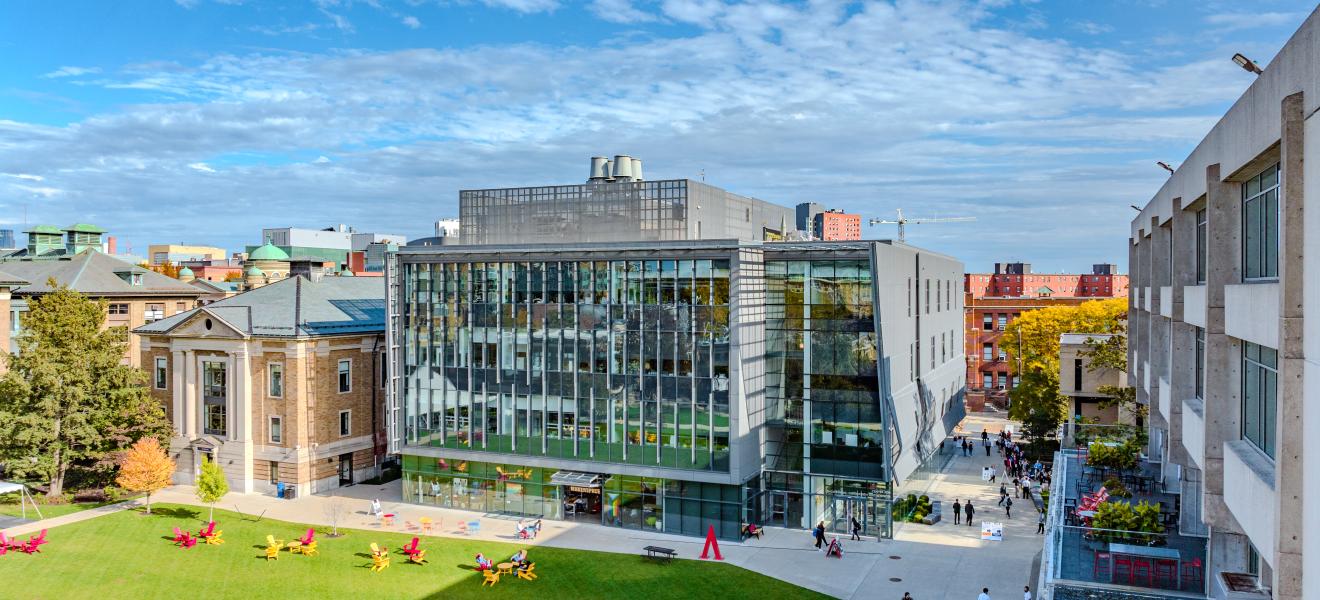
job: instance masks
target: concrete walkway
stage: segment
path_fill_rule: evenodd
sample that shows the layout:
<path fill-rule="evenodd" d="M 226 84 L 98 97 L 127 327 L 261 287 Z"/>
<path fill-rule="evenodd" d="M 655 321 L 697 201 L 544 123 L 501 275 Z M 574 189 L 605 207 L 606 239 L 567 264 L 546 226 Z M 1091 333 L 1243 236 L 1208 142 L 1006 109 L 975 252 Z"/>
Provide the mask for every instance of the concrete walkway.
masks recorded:
<path fill-rule="evenodd" d="M 29 521 L 2 529 L 7 537 L 12 537 L 36 533 L 42 530 L 87 520 L 123 510 L 137 507 L 145 504 L 142 500 L 135 499 L 102 506 L 55 517 L 39 520 Z M 154 495 L 152 501 L 158 501 Z"/>
<path fill-rule="evenodd" d="M 979 457 L 955 457 L 943 473 L 934 477 L 928 495 L 943 502 L 950 520 L 931 526 L 908 524 L 896 525 L 896 540 L 846 542 L 843 559 L 828 558 L 814 548 L 808 531 L 769 528 L 764 538 L 741 543 L 720 541 L 720 549 L 728 563 L 834 596 L 853 600 L 898 599 L 907 591 L 917 600 L 974 599 L 982 586 L 989 587 L 994 598 L 1017 598 L 1030 577 L 1031 566 L 1042 545 L 1042 536 L 1035 535 L 1035 516 L 1028 502 L 1018 500 L 1012 520 L 1003 519 L 1003 509 L 996 506 L 998 486 L 980 481 L 980 468 L 1002 460 L 996 455 L 988 460 L 978 447 Z M 681 558 L 694 559 L 702 552 L 702 538 L 547 520 L 537 540 L 518 540 L 515 535 L 516 518 L 403 503 L 399 481 L 382 486 L 360 485 L 335 490 L 334 495 L 317 495 L 282 501 L 271 496 L 230 494 L 216 507 L 250 516 L 326 526 L 332 524 L 332 507 L 339 506 L 339 527 L 370 530 L 382 529 L 381 524 L 367 513 L 370 499 L 379 497 L 386 512 L 398 515 L 391 531 L 405 534 L 407 521 L 415 524 L 425 515 L 435 522 L 432 535 L 632 554 L 639 554 L 644 546 L 655 544 L 675 549 Z M 982 542 L 979 526 L 952 525 L 950 506 L 954 498 L 972 498 L 978 508 L 977 519 L 1004 521 L 1004 542 Z M 131 502 L 33 523 L 12 530 L 14 535 L 90 518 L 136 504 Z M 967 417 L 962 426 L 969 434 L 978 436 L 983 428 L 995 433 L 1008 423 L 999 415 L 981 413 Z M 190 487 L 176 486 L 153 495 L 153 501 L 201 506 Z M 459 533 L 459 522 L 479 521 L 478 533 Z"/>

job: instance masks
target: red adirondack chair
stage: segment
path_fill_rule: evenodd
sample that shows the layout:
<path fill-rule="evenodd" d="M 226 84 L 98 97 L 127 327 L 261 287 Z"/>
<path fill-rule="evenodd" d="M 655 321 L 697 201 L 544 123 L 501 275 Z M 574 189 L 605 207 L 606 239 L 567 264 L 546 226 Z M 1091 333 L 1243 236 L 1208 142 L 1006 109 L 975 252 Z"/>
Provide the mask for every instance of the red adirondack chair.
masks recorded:
<path fill-rule="evenodd" d="M 39 553 L 40 551 L 39 547 L 47 542 L 45 538 L 47 531 L 48 530 L 44 529 L 36 536 L 31 536 L 27 542 L 23 546 L 22 551 L 28 554 Z"/>
<path fill-rule="evenodd" d="M 209 521 L 206 528 L 198 531 L 197 538 L 207 538 L 214 535 L 215 530 L 217 523 L 214 521 Z"/>
<path fill-rule="evenodd" d="M 6 537 L 3 532 L 0 532 L 0 556 L 4 555 L 8 552 L 9 548 L 9 541 Z"/>
<path fill-rule="evenodd" d="M 310 545 L 314 540 L 315 532 L 313 528 L 309 528 L 306 533 L 299 541 L 303 546 Z"/>
<path fill-rule="evenodd" d="M 176 526 L 173 529 L 174 536 L 172 542 L 174 543 L 178 543 L 184 540 L 188 536 L 187 532 L 182 531 L 181 529 Z"/>
<path fill-rule="evenodd" d="M 185 539 L 181 541 L 180 545 L 181 549 L 188 549 L 193 547 L 197 544 L 198 538 L 188 535 Z"/>
<path fill-rule="evenodd" d="M 404 554 L 410 556 L 418 552 L 419 538 L 415 537 L 411 539 L 411 543 L 402 547 L 401 549 Z"/>

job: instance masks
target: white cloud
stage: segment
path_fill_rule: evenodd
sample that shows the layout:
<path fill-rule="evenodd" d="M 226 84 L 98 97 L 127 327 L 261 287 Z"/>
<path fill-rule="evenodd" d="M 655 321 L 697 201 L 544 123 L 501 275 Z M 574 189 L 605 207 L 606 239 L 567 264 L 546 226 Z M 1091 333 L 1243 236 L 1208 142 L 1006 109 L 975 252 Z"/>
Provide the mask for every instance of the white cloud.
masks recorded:
<path fill-rule="evenodd" d="M 421 28 L 422 24 L 420 20 L 414 16 L 405 16 L 401 21 L 402 24 L 411 29 L 417 29 Z"/>
<path fill-rule="evenodd" d="M 37 182 L 44 181 L 45 178 L 41 176 L 23 173 L 2 173 L 3 176 L 21 180 L 25 180 Z"/>
<path fill-rule="evenodd" d="M 77 77 L 85 75 L 101 73 L 101 69 L 96 67 L 63 66 L 56 70 L 42 75 L 43 78 L 54 78 Z"/>
<path fill-rule="evenodd" d="M 314 164 L 324 164 L 332 162 L 331 159 L 323 155 L 321 155 L 316 159 L 311 162 Z"/>
<path fill-rule="evenodd" d="M 658 20 L 657 16 L 639 9 L 629 0 L 593 0 L 588 6 L 588 10 L 602 20 L 615 23 L 624 24 L 651 22 Z"/>
<path fill-rule="evenodd" d="M 1220 13 L 1208 15 L 1204 19 L 1205 23 L 1212 26 L 1219 32 L 1225 32 L 1264 27 L 1274 27 L 1288 25 L 1299 25 L 1306 17 L 1308 13 L 1274 12 L 1252 12 L 1250 13 Z"/>
<path fill-rule="evenodd" d="M 186 165 L 190 168 L 196 171 L 206 173 L 216 173 L 217 171 L 213 168 L 203 162 L 197 162 Z"/>
<path fill-rule="evenodd" d="M 34 196 L 38 196 L 44 198 L 50 198 L 64 193 L 64 190 L 52 187 L 47 187 L 43 186 L 39 187 L 35 186 L 15 185 L 14 187 L 19 190 L 25 191 Z"/>
<path fill-rule="evenodd" d="M 1084 33 L 1091 35 L 1098 35 L 1112 32 L 1114 28 L 1110 25 L 1088 21 L 1078 21 L 1071 24 L 1073 28 Z"/>
<path fill-rule="evenodd" d="M 560 7 L 558 0 L 481 0 L 482 3 L 488 6 L 512 10 L 521 13 L 530 13 L 551 12 Z"/>

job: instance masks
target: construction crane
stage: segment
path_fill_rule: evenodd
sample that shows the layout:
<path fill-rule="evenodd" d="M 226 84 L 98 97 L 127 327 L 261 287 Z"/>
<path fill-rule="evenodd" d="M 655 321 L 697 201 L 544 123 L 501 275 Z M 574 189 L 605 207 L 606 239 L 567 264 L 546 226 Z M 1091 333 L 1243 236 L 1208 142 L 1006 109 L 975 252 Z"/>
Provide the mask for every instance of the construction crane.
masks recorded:
<path fill-rule="evenodd" d="M 897 225 L 898 235 L 898 240 L 905 243 L 905 226 L 909 224 L 943 223 L 948 222 L 967 222 L 976 221 L 975 217 L 920 218 L 908 218 L 904 216 L 901 208 L 897 209 L 897 216 L 896 220 L 879 219 L 875 218 L 869 219 L 869 225 L 873 226 L 879 224 L 893 224 Z"/>

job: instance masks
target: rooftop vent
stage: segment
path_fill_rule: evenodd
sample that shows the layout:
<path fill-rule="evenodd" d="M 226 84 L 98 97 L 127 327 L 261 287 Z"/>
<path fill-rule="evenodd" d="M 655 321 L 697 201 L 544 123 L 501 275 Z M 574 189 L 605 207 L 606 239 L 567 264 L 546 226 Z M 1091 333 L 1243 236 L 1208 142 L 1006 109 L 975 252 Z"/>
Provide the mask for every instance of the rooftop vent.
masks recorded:
<path fill-rule="evenodd" d="M 626 155 L 615 155 L 613 162 L 613 169 L 612 176 L 617 181 L 632 181 L 632 158 Z"/>

